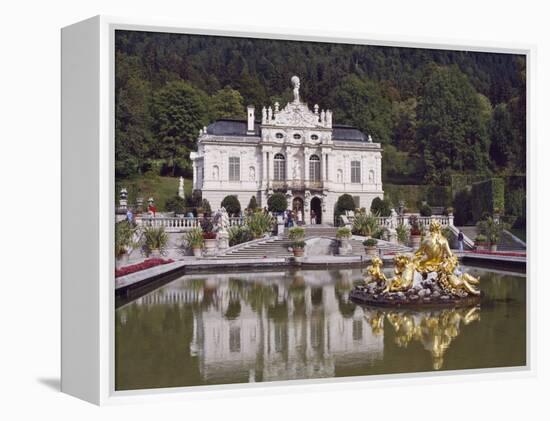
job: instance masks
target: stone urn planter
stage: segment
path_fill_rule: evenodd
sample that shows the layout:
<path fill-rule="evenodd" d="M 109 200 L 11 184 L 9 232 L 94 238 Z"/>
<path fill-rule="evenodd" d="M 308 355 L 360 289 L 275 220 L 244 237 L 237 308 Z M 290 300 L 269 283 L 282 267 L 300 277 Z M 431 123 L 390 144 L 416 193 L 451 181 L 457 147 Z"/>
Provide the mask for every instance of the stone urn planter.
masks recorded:
<path fill-rule="evenodd" d="M 490 246 L 490 251 L 493 252 L 497 252 L 497 244 L 491 243 Z"/>
<path fill-rule="evenodd" d="M 363 244 L 365 248 L 366 255 L 372 257 L 378 255 L 377 242 L 377 240 L 372 238 L 368 238 L 367 240 L 363 241 Z"/>
<path fill-rule="evenodd" d="M 160 258 L 161 256 L 161 251 L 158 249 L 150 249 L 148 257 L 151 258 Z"/>
<path fill-rule="evenodd" d="M 196 257 L 202 257 L 202 248 L 200 247 L 194 247 L 192 248 L 193 252 L 193 255 Z"/>
<path fill-rule="evenodd" d="M 489 249 L 489 247 L 488 243 L 480 243 L 476 242 L 475 244 L 475 248 L 476 250 L 485 251 Z"/>
<path fill-rule="evenodd" d="M 411 234 L 410 237 L 410 245 L 413 250 L 417 250 L 420 246 L 421 240 L 421 235 L 417 234 Z"/>
<path fill-rule="evenodd" d="M 218 239 L 215 238 L 211 239 L 205 239 L 205 255 L 210 256 L 212 256 L 216 254 L 217 248 L 217 240 Z"/>
<path fill-rule="evenodd" d="M 292 243 L 292 247 L 293 253 L 295 257 L 303 257 L 304 255 L 305 242 L 303 241 L 296 241 Z"/>

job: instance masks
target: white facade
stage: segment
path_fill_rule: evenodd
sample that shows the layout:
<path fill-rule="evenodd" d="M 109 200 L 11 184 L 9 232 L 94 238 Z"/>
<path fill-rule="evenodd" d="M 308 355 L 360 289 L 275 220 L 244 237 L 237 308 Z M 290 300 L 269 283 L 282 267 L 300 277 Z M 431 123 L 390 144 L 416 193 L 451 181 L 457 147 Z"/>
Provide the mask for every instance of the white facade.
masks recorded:
<path fill-rule="evenodd" d="M 218 120 L 200 132 L 197 152 L 190 153 L 193 164 L 193 189 L 202 190 L 202 197 L 208 200 L 213 209 L 219 209 L 224 196 L 237 195 L 242 208 L 246 208 L 252 196 L 256 196 L 259 206 L 267 207 L 267 199 L 276 191 L 284 192 L 288 200 L 288 207 L 300 212 L 305 223 L 311 223 L 311 210 L 317 216 L 315 222 L 333 224 L 334 205 L 340 195 L 347 193 L 354 197 L 357 207 L 369 208 L 374 197 L 383 198 L 381 167 L 382 150 L 379 143 L 374 143 L 371 138 L 353 127 L 333 125 L 331 110 L 320 110 L 317 104 L 312 111 L 299 99 L 299 78 L 293 76 L 294 100 L 280 110 L 278 103 L 263 109 L 261 123 L 255 121 L 254 107 L 248 106 L 248 121 Z"/>

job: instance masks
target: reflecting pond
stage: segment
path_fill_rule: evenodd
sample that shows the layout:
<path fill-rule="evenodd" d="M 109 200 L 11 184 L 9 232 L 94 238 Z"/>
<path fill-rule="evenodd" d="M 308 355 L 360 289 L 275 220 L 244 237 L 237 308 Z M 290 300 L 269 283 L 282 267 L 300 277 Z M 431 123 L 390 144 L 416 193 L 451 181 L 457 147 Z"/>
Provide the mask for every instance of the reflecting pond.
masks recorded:
<path fill-rule="evenodd" d="M 470 273 L 481 277 L 481 286 L 484 296 L 479 306 L 457 309 L 394 310 L 360 306 L 350 301 L 348 295 L 354 284 L 362 280 L 361 269 L 321 270 L 185 275 L 117 309 L 115 315 L 115 381 L 117 390 L 267 381 L 479 368 L 521 366 L 526 365 L 526 275 L 467 267 Z"/>

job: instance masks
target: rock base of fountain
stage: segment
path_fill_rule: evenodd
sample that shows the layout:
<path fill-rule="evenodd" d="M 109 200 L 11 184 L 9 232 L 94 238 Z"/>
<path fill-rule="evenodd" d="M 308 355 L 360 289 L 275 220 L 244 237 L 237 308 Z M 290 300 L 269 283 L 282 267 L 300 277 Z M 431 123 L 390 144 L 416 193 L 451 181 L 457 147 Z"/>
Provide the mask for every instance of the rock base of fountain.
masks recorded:
<path fill-rule="evenodd" d="M 424 280 L 409 289 L 405 291 L 393 292 L 384 292 L 384 287 L 373 283 L 365 285 L 357 285 L 350 293 L 349 298 L 358 303 L 371 306 L 392 307 L 457 307 L 474 305 L 479 303 L 481 296 L 479 295 L 474 296 L 466 294 L 456 295 L 442 289 L 436 281 L 432 280 Z"/>

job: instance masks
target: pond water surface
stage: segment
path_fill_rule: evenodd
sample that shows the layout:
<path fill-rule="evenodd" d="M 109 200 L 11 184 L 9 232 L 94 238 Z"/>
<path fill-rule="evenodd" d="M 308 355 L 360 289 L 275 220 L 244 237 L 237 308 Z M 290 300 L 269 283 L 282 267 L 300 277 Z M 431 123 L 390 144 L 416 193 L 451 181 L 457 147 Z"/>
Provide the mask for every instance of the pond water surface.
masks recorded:
<path fill-rule="evenodd" d="M 520 366 L 526 365 L 526 275 L 466 267 L 470 273 L 481 277 L 481 286 L 484 296 L 479 306 L 457 309 L 420 310 L 416 311 L 384 309 L 356 305 L 347 298 L 353 284 L 362 281 L 361 269 L 289 271 L 198 275 L 185 275 L 117 309 L 115 315 L 115 382 L 117 390 L 268 381 L 479 368 Z"/>

